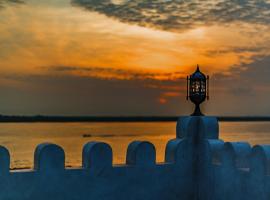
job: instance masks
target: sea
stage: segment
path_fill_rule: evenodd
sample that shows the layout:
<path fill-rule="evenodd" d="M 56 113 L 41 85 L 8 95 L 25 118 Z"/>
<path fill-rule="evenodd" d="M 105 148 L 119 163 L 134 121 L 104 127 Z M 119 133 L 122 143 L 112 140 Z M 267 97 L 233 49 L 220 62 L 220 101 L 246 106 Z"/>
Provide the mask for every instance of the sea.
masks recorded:
<path fill-rule="evenodd" d="M 34 152 L 37 145 L 43 143 L 53 143 L 59 145 L 65 150 L 66 162 L 65 164 L 67 168 L 72 167 L 73 168 L 81 167 L 82 157 L 82 149 L 85 144 L 92 141 L 101 141 L 110 144 L 113 150 L 113 160 L 114 164 L 124 164 L 126 159 L 126 153 L 128 145 L 133 141 L 150 141 L 155 145 L 157 153 L 157 162 L 164 162 L 165 147 L 168 141 L 176 137 L 176 122 L 109 122 L 100 122 L 96 123 L 91 122 L 87 123 L 0 123 L 0 144 L 9 150 L 11 157 L 11 169 L 29 169 L 33 168 Z M 270 122 L 220 122 L 220 139 L 227 141 L 248 141 L 251 145 L 262 144 L 270 144 Z"/>

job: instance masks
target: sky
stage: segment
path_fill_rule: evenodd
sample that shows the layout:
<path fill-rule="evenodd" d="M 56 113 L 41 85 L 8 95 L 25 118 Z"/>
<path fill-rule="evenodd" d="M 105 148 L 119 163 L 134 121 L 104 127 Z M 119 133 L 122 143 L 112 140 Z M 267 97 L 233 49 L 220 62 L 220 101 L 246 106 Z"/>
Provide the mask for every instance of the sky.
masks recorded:
<path fill-rule="evenodd" d="M 186 101 L 186 76 L 194 72 L 198 63 L 204 73 L 210 75 L 210 100 L 202 104 L 205 115 L 270 115 L 270 55 L 270 0 L 207 0 L 203 1 L 193 0 L 87 0 L 0 0 L 0 114 L 11 115 L 81 115 L 104 116 L 152 116 L 189 115 L 193 109 L 192 103 Z"/>

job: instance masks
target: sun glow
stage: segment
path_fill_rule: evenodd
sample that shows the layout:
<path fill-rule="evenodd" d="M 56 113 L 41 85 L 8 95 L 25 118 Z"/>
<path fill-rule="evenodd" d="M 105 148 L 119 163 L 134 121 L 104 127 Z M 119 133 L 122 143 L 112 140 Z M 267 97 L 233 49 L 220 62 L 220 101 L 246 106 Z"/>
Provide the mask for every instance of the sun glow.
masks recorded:
<path fill-rule="evenodd" d="M 229 99 L 236 99 L 237 106 L 241 101 L 241 106 L 234 111 L 239 115 L 238 109 L 246 113 L 255 102 L 254 98 L 259 98 L 265 100 L 265 106 L 269 100 L 264 96 L 269 93 L 267 88 L 270 51 L 270 38 L 269 13 L 263 4 L 246 4 L 241 1 L 195 1 L 137 1 L 115 0 L 111 1 L 71 0 L 48 1 L 42 0 L 22 0 L 18 1 L 2 1 L 0 8 L 0 91 L 2 95 L 0 99 L 0 106 L 8 113 L 22 113 L 77 114 L 131 114 L 138 115 L 147 113 L 155 115 L 183 113 L 188 108 L 185 104 L 186 86 L 186 76 L 192 73 L 198 63 L 203 72 L 210 75 L 215 85 L 216 102 L 221 105 L 211 107 L 214 114 L 219 109 L 223 110 L 223 114 L 228 112 Z M 261 106 L 260 113 L 264 113 L 267 107 Z M 235 104 L 234 100 L 230 100 L 230 106 Z M 253 113 L 259 113 L 256 108 Z"/>
<path fill-rule="evenodd" d="M 42 74 L 52 72 L 47 68 L 58 66 L 76 67 L 82 70 L 60 70 L 56 73 L 72 74 L 78 76 L 92 76 L 104 78 L 128 79 L 136 77 L 142 78 L 167 79 L 172 79 L 182 77 L 191 72 L 198 62 L 207 73 L 218 72 L 226 73 L 230 69 L 242 63 L 248 64 L 253 61 L 253 57 L 263 55 L 269 55 L 269 49 L 263 41 L 269 40 L 270 36 L 264 33 L 257 37 L 254 37 L 251 44 L 249 33 L 254 28 L 250 25 L 233 23 L 228 26 L 210 26 L 198 27 L 187 31 L 175 32 L 164 31 L 123 23 L 99 14 L 81 10 L 80 8 L 67 6 L 62 8 L 56 7 L 38 10 L 34 5 L 7 8 L 1 11 L 1 16 L 12 23 L 1 23 L 1 37 L 3 47 L 0 53 L 1 62 L 0 73 L 22 73 Z M 267 29 L 262 24 L 255 29 Z M 89 70 L 89 68 L 100 69 L 102 70 Z M 259 51 L 252 51 L 256 47 Z"/>

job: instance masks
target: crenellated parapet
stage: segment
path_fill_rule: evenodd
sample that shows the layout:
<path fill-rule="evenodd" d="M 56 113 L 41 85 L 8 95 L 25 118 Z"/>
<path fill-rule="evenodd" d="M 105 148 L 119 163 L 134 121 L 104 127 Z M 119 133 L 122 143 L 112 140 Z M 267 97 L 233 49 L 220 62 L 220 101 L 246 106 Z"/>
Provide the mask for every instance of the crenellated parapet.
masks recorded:
<path fill-rule="evenodd" d="M 171 140 L 167 143 L 164 162 L 156 163 L 156 149 L 152 143 L 145 141 L 133 141 L 128 147 L 126 155 L 126 164 L 113 165 L 113 152 L 111 146 L 102 142 L 89 142 L 82 148 L 82 163 L 80 168 L 65 168 L 65 152 L 59 145 L 45 143 L 37 146 L 34 157 L 34 166 L 32 170 L 20 170 L 10 171 L 10 158 L 9 151 L 4 147 L 0 146 L 0 200 L 43 200 L 47 199 L 60 200 L 80 200 L 84 199 L 105 200 L 152 200 L 157 199 L 180 200 L 232 200 L 236 199 L 255 200 L 270 200 L 270 145 L 260 145 L 252 146 L 245 142 L 225 142 L 219 139 L 219 126 L 216 118 L 210 117 L 186 117 L 178 119 L 177 128 L 177 138 Z"/>
<path fill-rule="evenodd" d="M 210 140 L 206 139 L 200 148 L 204 149 L 203 156 L 200 162 L 204 164 L 203 170 L 203 174 L 207 174 L 202 182 L 203 185 L 206 181 L 211 188 L 212 195 L 211 199 L 243 199 L 252 200 L 256 199 L 265 200 L 270 198 L 270 176 L 269 172 L 270 166 L 270 146 L 258 145 L 252 147 L 246 142 L 224 142 L 220 140 Z"/>
<path fill-rule="evenodd" d="M 134 141 L 128 146 L 126 158 L 126 164 L 120 165 L 112 165 L 113 156 L 112 149 L 108 144 L 101 142 L 89 142 L 83 147 L 82 156 L 82 167 L 74 169 L 65 168 L 65 152 L 59 145 L 45 143 L 38 146 L 35 151 L 34 160 L 34 166 L 33 170 L 21 170 L 9 171 L 10 159 L 8 150 L 0 146 L 0 199 L 7 199 L 12 200 L 18 199 L 22 200 L 37 199 L 41 200 L 46 199 L 64 199 L 66 200 L 85 199 L 155 199 L 159 198 L 166 199 L 176 199 L 183 197 L 182 199 L 189 199 L 193 196 L 191 175 L 190 169 L 192 165 L 189 155 L 192 151 L 186 139 L 175 139 L 168 142 L 166 149 L 166 159 L 164 163 L 156 163 L 156 149 L 152 143 L 144 141 Z"/>
<path fill-rule="evenodd" d="M 193 149 L 195 153 L 193 155 L 195 172 L 194 173 L 197 178 L 194 184 L 194 189 L 197 199 L 208 200 L 231 200 L 235 199 L 256 200 L 263 200 L 270 199 L 270 145 L 257 145 L 252 147 L 248 142 L 225 142 L 219 139 L 218 134 L 219 129 L 217 119 L 210 117 L 185 117 L 178 120 L 177 129 L 177 136 L 180 138 L 190 137 L 193 142 Z"/>
<path fill-rule="evenodd" d="M 201 173 L 200 178 L 201 178 L 200 185 L 200 194 L 204 197 L 208 197 L 201 199 L 225 200 L 229 199 L 262 200 L 270 199 L 270 145 L 257 145 L 252 147 L 248 142 L 224 142 L 221 140 L 205 139 L 200 144 L 200 148 L 199 169 Z"/>

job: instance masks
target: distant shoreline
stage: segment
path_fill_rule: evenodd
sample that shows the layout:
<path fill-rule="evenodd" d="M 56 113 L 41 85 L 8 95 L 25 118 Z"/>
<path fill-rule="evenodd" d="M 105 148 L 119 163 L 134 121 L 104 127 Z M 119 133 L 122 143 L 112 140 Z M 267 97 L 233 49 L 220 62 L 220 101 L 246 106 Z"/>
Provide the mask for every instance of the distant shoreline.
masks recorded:
<path fill-rule="evenodd" d="M 89 116 L 8 116 L 0 115 L 0 123 L 33 123 L 44 122 L 55 123 L 59 122 L 63 123 L 78 122 L 176 122 L 179 117 L 175 116 L 126 116 L 128 117 L 118 116 L 115 117 L 111 116 L 103 116 L 99 117 Z M 270 121 L 270 116 L 217 116 L 218 120 L 222 122 L 257 122 Z"/>

